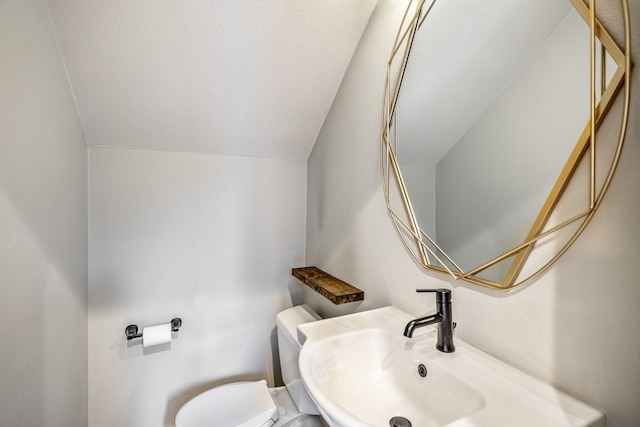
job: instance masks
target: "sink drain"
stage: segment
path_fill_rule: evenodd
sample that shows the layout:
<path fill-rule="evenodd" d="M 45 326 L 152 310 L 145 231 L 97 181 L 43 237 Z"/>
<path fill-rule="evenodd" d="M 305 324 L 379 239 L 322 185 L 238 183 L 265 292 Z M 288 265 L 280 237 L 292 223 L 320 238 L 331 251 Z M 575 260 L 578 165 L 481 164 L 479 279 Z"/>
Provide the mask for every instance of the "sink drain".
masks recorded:
<path fill-rule="evenodd" d="M 398 416 L 390 419 L 389 423 L 391 427 L 412 427 L 412 426 L 411 422 L 407 419 L 403 417 Z"/>
<path fill-rule="evenodd" d="M 418 368 L 418 372 L 420 376 L 424 378 L 425 377 L 427 376 L 428 370 L 427 372 L 427 367 L 423 364 L 419 364 Z"/>

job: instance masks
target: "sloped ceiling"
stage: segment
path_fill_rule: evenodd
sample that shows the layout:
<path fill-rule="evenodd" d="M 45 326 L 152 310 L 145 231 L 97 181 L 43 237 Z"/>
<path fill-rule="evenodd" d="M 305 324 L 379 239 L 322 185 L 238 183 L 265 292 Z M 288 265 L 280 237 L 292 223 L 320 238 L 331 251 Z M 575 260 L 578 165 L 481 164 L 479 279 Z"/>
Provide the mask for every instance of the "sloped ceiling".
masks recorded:
<path fill-rule="evenodd" d="M 340 82 L 376 2 L 371 0 L 47 0 L 89 145 L 299 160 L 306 160 L 339 86 Z"/>

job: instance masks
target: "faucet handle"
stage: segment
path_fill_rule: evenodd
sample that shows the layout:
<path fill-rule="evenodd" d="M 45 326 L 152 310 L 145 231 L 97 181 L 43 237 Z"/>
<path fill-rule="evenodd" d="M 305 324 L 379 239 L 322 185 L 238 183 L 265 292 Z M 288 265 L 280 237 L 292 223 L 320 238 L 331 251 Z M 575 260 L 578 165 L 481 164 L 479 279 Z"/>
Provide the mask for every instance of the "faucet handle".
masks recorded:
<path fill-rule="evenodd" d="M 421 293 L 436 293 L 436 303 L 451 303 L 451 290 L 443 288 L 439 288 L 437 289 L 416 289 L 416 292 Z"/>

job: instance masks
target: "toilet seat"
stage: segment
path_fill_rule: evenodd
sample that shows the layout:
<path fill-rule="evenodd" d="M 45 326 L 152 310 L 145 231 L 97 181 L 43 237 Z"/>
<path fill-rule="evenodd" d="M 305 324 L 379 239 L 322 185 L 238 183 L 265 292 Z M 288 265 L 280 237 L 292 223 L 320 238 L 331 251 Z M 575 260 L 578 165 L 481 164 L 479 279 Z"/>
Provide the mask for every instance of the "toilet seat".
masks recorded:
<path fill-rule="evenodd" d="M 269 391 L 265 380 L 253 382 L 240 382 L 219 386 L 209 390 L 195 397 L 185 404 L 178 412 L 176 416 L 176 427 L 210 427 L 215 426 L 236 427 L 271 427 L 279 417 L 279 412 Z"/>
<path fill-rule="evenodd" d="M 283 379 L 286 386 L 268 388 L 266 381 L 227 384 L 213 388 L 195 397 L 185 404 L 176 414 L 175 423 L 177 427 L 322 427 L 322 422 L 318 414 L 318 410 L 302 384 L 298 366 L 298 358 L 301 346 L 297 333 L 298 325 L 318 320 L 319 316 L 305 304 L 286 309 L 278 314 L 276 320 L 278 340 L 278 351 Z"/>

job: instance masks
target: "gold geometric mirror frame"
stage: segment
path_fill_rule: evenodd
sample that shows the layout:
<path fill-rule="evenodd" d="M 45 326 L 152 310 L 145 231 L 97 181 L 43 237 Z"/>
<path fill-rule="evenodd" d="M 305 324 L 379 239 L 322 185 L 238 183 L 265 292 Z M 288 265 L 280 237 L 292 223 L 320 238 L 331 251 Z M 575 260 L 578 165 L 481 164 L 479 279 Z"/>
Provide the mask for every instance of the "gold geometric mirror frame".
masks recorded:
<path fill-rule="evenodd" d="M 427 269 L 448 273 L 455 278 L 486 287 L 506 291 L 515 289 L 527 283 L 545 271 L 564 254 L 586 227 L 601 203 L 617 166 L 624 141 L 629 114 L 631 61 L 630 56 L 630 26 L 627 0 L 621 0 L 624 26 L 624 49 L 620 48 L 596 17 L 594 0 L 588 6 L 581 0 L 569 0 L 590 28 L 590 118 L 539 213 L 522 243 L 477 267 L 464 271 L 419 227 L 397 159 L 397 137 L 394 126 L 398 97 L 416 33 L 437 0 L 425 7 L 425 0 L 411 0 L 401 22 L 387 67 L 383 111 L 381 171 L 387 210 L 404 244 L 417 263 Z M 611 156 L 604 162 L 599 161 L 596 135 L 614 101 L 622 89 L 624 96 L 617 142 Z M 566 188 L 574 184 L 576 172 L 579 168 L 586 170 L 589 201 L 586 209 L 568 216 L 557 212 Z M 535 266 L 526 266 L 534 248 L 551 240 L 562 241 Z M 617 68 L 607 84 L 605 61 L 601 59 L 601 79 L 599 92 L 597 78 L 597 54 L 598 44 L 603 58 L 605 51 L 615 63 Z M 482 272 L 504 261 L 510 263 L 503 281 L 494 281 L 482 277 Z"/>

